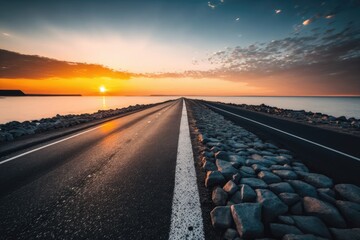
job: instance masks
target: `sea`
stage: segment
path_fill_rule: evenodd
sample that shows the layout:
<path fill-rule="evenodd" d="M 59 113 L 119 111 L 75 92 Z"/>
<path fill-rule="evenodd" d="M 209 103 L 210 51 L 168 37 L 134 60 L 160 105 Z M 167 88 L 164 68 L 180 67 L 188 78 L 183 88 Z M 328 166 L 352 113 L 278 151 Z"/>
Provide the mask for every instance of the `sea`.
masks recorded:
<path fill-rule="evenodd" d="M 39 97 L 33 96 L 28 96 L 24 97 L 0 97 L 0 124 L 12 121 L 24 121 L 52 117 L 58 114 L 62 115 L 71 114 L 92 113 L 100 110 L 104 110 L 127 107 L 131 105 L 156 103 L 179 98 L 178 96 L 74 96 L 53 96 L 49 97 L 43 96 Z M 217 97 L 187 96 L 187 98 L 238 104 L 248 104 L 255 105 L 264 104 L 281 108 L 297 110 L 303 110 L 315 112 L 319 112 L 337 117 L 342 116 L 360 118 L 360 97 Z"/>

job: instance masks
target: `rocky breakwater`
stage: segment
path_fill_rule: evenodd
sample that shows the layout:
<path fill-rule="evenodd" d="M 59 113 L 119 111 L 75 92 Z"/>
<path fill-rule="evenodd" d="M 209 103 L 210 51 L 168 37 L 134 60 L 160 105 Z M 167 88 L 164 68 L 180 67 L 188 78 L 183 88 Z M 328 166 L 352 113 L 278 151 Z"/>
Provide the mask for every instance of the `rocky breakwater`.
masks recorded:
<path fill-rule="evenodd" d="M 206 173 L 205 185 L 211 193 L 213 205 L 213 209 L 210 214 L 213 227 L 221 232 L 222 239 L 258 239 L 262 238 L 271 239 L 333 239 L 337 240 L 348 239 L 360 239 L 360 187 L 350 184 L 339 184 L 335 185 L 329 177 L 312 172 L 301 162 L 293 157 L 291 152 L 285 149 L 280 149 L 273 144 L 264 142 L 255 135 L 225 119 L 220 115 L 200 105 L 192 105 L 190 109 L 194 118 L 191 124 L 197 134 L 200 151 L 201 167 Z"/>
<path fill-rule="evenodd" d="M 258 105 L 236 104 L 229 103 L 228 105 L 239 107 L 246 110 L 264 113 L 283 118 L 285 118 L 299 122 L 326 128 L 332 128 L 332 129 L 357 135 L 360 135 L 360 120 L 353 117 L 347 118 L 344 116 L 336 117 L 329 115 L 321 113 L 316 113 L 308 111 L 302 110 L 297 110 L 285 109 L 269 106 L 264 104 Z"/>
<path fill-rule="evenodd" d="M 4 124 L 0 124 L 0 143 L 5 142 L 12 141 L 16 139 L 27 135 L 31 135 L 35 134 L 49 131 L 57 129 L 67 128 L 73 126 L 98 120 L 114 117 L 118 115 L 123 114 L 157 105 L 158 104 L 151 104 L 141 105 L 137 104 L 137 105 L 125 107 L 120 109 L 100 110 L 94 113 L 88 114 L 82 114 L 76 115 L 72 114 L 66 115 L 57 115 L 51 118 L 45 118 L 38 120 L 20 122 L 16 121 L 9 122 Z"/>

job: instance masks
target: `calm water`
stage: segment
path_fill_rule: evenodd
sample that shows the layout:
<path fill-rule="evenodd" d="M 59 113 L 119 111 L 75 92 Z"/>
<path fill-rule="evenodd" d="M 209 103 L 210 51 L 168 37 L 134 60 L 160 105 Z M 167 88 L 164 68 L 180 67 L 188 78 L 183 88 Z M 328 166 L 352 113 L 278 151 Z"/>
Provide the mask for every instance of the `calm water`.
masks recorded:
<path fill-rule="evenodd" d="M 101 109 L 102 110 L 126 107 L 130 105 L 155 103 L 177 98 L 179 97 L 0 97 L 0 123 L 3 123 L 16 120 L 19 121 L 32 120 L 55 116 L 57 114 L 70 114 L 91 113 Z M 335 116 L 342 116 L 360 118 L 360 97 L 281 97 L 188 97 L 191 98 L 203 99 L 211 101 L 219 101 L 229 103 L 241 103 L 258 105 L 263 103 L 267 105 L 290 109 L 301 110 L 303 109 L 309 111 L 326 113 Z"/>

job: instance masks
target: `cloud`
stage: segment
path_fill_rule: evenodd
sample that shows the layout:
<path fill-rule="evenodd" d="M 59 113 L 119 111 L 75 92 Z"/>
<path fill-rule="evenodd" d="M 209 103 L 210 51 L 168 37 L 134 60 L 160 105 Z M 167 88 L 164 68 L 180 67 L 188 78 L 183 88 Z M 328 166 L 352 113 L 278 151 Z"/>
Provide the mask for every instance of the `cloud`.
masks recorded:
<path fill-rule="evenodd" d="M 209 7 L 213 9 L 217 8 L 216 7 L 216 5 L 211 3 L 209 0 L 208 5 Z"/>
<path fill-rule="evenodd" d="M 241 19 L 238 17 L 234 20 L 239 21 Z"/>
<path fill-rule="evenodd" d="M 283 11 L 280 9 L 276 9 L 275 12 L 277 14 L 279 14 Z"/>
<path fill-rule="evenodd" d="M 11 37 L 11 35 L 9 33 L 3 32 L 2 31 L 2 35 L 6 37 Z"/>
<path fill-rule="evenodd" d="M 0 49 L 0 78 L 7 78 L 14 79 L 18 78 L 31 79 L 43 79 L 55 77 L 64 78 L 69 78 L 82 77 L 86 78 L 107 77 L 122 79 L 129 79 L 132 75 L 131 73 L 116 71 L 100 65 L 94 64 L 80 63 L 63 61 L 32 55 L 25 55 L 5 50 Z"/>
<path fill-rule="evenodd" d="M 314 21 L 314 19 L 312 18 L 308 18 L 310 19 L 306 19 L 305 22 L 304 20 L 302 24 L 305 26 L 308 25 Z"/>

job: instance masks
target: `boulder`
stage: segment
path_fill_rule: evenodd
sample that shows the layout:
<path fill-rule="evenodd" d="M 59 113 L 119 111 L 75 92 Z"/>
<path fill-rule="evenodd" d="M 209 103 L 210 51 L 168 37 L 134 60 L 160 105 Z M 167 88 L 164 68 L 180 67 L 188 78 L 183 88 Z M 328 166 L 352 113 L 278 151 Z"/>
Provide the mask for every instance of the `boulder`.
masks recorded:
<path fill-rule="evenodd" d="M 330 228 L 330 231 L 334 237 L 335 240 L 360 240 L 360 228 L 348 229 L 342 229 Z"/>
<path fill-rule="evenodd" d="M 206 187 L 208 188 L 219 185 L 219 186 L 223 186 L 226 180 L 225 179 L 223 175 L 218 171 L 208 171 L 206 175 L 205 184 Z"/>
<path fill-rule="evenodd" d="M 232 176 L 232 180 L 235 184 L 239 184 L 241 178 L 241 174 L 239 173 L 237 173 Z"/>
<path fill-rule="evenodd" d="M 222 188 L 218 187 L 216 187 L 212 192 L 212 199 L 213 203 L 217 206 L 222 206 L 226 205 L 226 203 L 228 195 Z"/>
<path fill-rule="evenodd" d="M 286 193 L 281 193 L 278 195 L 279 197 L 286 205 L 291 206 L 300 201 L 300 199 L 301 199 L 299 195 L 295 193 L 288 193 L 284 192 Z"/>
<path fill-rule="evenodd" d="M 223 151 L 219 151 L 215 153 L 215 158 L 217 159 L 226 160 L 224 161 L 229 161 L 230 157 L 229 159 L 229 154 L 227 152 Z"/>
<path fill-rule="evenodd" d="M 307 233 L 326 238 L 331 239 L 331 235 L 326 226 L 320 219 L 314 216 L 292 216 L 293 220 L 294 220 L 296 225 L 302 232 Z"/>
<path fill-rule="evenodd" d="M 263 217 L 266 222 L 270 222 L 277 218 L 279 216 L 287 212 L 288 210 L 288 206 L 281 201 L 274 193 L 269 190 L 265 189 L 256 189 L 257 198 L 257 202 L 262 204 L 263 208 Z"/>
<path fill-rule="evenodd" d="M 251 175 L 255 175 L 255 172 L 253 168 L 247 166 L 243 166 L 239 169 L 242 171 L 246 173 Z"/>
<path fill-rule="evenodd" d="M 236 191 L 231 197 L 230 200 L 232 203 L 237 204 L 242 202 L 241 194 L 240 191 Z"/>
<path fill-rule="evenodd" d="M 297 193 L 302 197 L 308 196 L 311 197 L 317 197 L 317 193 L 316 188 L 309 184 L 299 180 L 290 180 L 288 181 L 295 191 Z"/>
<path fill-rule="evenodd" d="M 291 214 L 296 215 L 302 215 L 303 213 L 303 205 L 301 201 L 300 201 L 296 203 L 292 206 L 291 205 L 290 212 Z"/>
<path fill-rule="evenodd" d="M 243 185 L 240 185 L 240 194 L 241 202 L 251 202 L 255 200 L 256 198 L 256 194 L 254 190 L 249 186 L 245 184 L 241 184 Z"/>
<path fill-rule="evenodd" d="M 223 160 L 217 159 L 216 162 L 217 168 L 220 173 L 228 180 L 231 179 L 234 174 L 238 173 L 238 171 L 237 169 L 233 167 L 231 163 Z"/>
<path fill-rule="evenodd" d="M 316 216 L 318 217 L 331 227 L 343 228 L 347 227 L 345 221 L 336 208 L 332 205 L 315 198 L 309 197 L 304 197 L 303 200 L 304 210 L 307 214 Z"/>
<path fill-rule="evenodd" d="M 253 164 L 252 167 L 256 173 L 260 172 L 261 171 L 268 171 L 270 170 L 266 167 L 262 165 L 258 164 Z"/>
<path fill-rule="evenodd" d="M 291 234 L 287 234 L 281 239 L 284 240 L 320 240 L 320 239 L 311 234 L 303 234 L 299 235 Z"/>
<path fill-rule="evenodd" d="M 231 227 L 233 223 L 233 219 L 231 213 L 230 206 L 217 206 L 210 212 L 211 220 L 213 227 L 219 229 L 226 229 Z"/>
<path fill-rule="evenodd" d="M 281 182 L 281 178 L 274 174 L 270 172 L 266 171 L 261 171 L 258 173 L 258 177 L 264 181 L 265 183 L 269 184 Z"/>
<path fill-rule="evenodd" d="M 291 216 L 279 216 L 278 218 L 279 222 L 285 224 L 290 225 L 294 225 L 295 223 L 295 222 Z"/>
<path fill-rule="evenodd" d="M 223 239 L 226 240 L 232 240 L 238 237 L 239 236 L 236 230 L 232 228 L 228 228 L 225 232 L 223 236 Z"/>
<path fill-rule="evenodd" d="M 288 179 L 293 180 L 297 179 L 297 175 L 294 171 L 288 170 L 273 170 L 272 172 L 277 175 L 283 179 Z"/>
<path fill-rule="evenodd" d="M 240 184 L 246 184 L 253 188 L 267 188 L 268 186 L 263 180 L 256 178 L 243 178 L 240 180 Z"/>
<path fill-rule="evenodd" d="M 217 170 L 217 167 L 216 166 L 213 162 L 209 161 L 205 161 L 203 165 L 202 166 L 203 171 L 213 171 Z"/>
<path fill-rule="evenodd" d="M 294 193 L 294 190 L 289 183 L 285 182 L 281 182 L 279 183 L 274 183 L 269 185 L 269 189 L 275 193 L 279 194 L 282 193 Z"/>
<path fill-rule="evenodd" d="M 338 200 L 336 203 L 337 208 L 338 208 L 346 220 L 349 226 L 353 227 L 360 228 L 360 204 L 359 204 L 352 202 L 347 201 L 343 201 Z"/>
<path fill-rule="evenodd" d="M 352 184 L 338 184 L 334 186 L 336 193 L 346 200 L 358 203 L 359 205 L 360 203 L 360 187 L 357 186 Z"/>
<path fill-rule="evenodd" d="M 273 236 L 277 238 L 281 238 L 285 235 L 290 234 L 295 234 L 300 235 L 298 234 L 303 234 L 297 227 L 289 225 L 283 224 L 273 223 L 271 224 L 270 225 L 270 229 Z"/>
<path fill-rule="evenodd" d="M 231 195 L 235 193 L 235 192 L 239 190 L 239 187 L 231 180 L 230 180 L 224 185 L 223 189 L 227 194 Z"/>
<path fill-rule="evenodd" d="M 246 160 L 242 157 L 238 155 L 232 154 L 233 155 L 229 155 L 229 162 L 232 162 L 237 163 L 242 166 L 243 165 L 245 165 Z"/>
<path fill-rule="evenodd" d="M 247 238 L 252 239 L 260 237 L 263 235 L 264 227 L 261 221 L 261 205 L 257 203 L 240 203 L 242 204 L 231 205 L 231 212 L 238 232 L 241 238 Z"/>
<path fill-rule="evenodd" d="M 333 186 L 333 180 L 326 176 L 321 174 L 311 173 L 303 173 L 303 180 L 308 183 L 316 187 L 317 188 L 332 188 Z"/>

